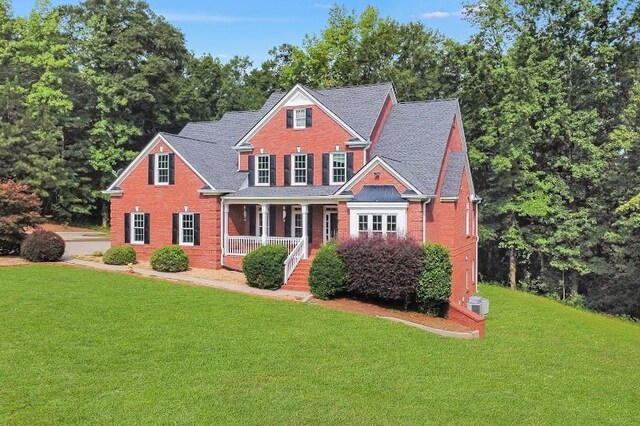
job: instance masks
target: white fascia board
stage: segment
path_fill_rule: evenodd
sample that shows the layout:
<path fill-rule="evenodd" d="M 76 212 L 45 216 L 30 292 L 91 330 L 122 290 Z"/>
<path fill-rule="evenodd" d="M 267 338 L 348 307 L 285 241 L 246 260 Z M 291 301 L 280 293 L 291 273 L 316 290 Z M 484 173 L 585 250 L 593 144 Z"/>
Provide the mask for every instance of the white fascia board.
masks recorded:
<path fill-rule="evenodd" d="M 238 152 L 249 152 L 253 150 L 254 148 L 254 146 L 250 144 L 246 144 L 241 146 L 237 146 L 231 147 Z"/>
<path fill-rule="evenodd" d="M 155 145 L 161 141 L 163 143 L 189 167 L 203 182 L 215 190 L 215 187 L 206 179 L 159 133 L 143 148 L 143 149 L 138 155 L 116 179 L 109 187 L 106 191 L 111 191 L 116 187 L 120 185 L 124 180 L 144 159 Z"/>
<path fill-rule="evenodd" d="M 366 141 L 362 141 L 358 140 L 359 141 L 349 141 L 345 142 L 345 146 L 352 148 L 367 148 L 371 145 L 371 141 L 367 140 Z"/>
<path fill-rule="evenodd" d="M 306 197 L 301 197 L 222 197 L 226 205 L 227 204 L 245 204 L 249 203 L 260 204 L 277 204 L 281 205 L 298 204 L 308 204 L 316 202 L 329 203 L 348 200 L 352 198 L 352 196 L 310 196 Z"/>
<path fill-rule="evenodd" d="M 460 133 L 464 151 L 467 155 L 465 156 L 467 176 L 468 184 L 470 189 L 470 193 L 475 197 L 475 191 L 473 179 L 471 173 L 470 165 L 468 157 L 468 148 L 462 120 L 462 117 L 459 102 L 457 102 L 457 109 L 456 118 L 458 125 Z"/>
<path fill-rule="evenodd" d="M 440 200 L 442 202 L 454 202 L 458 200 L 458 199 L 457 195 L 456 197 L 441 197 Z"/>
<path fill-rule="evenodd" d="M 325 106 L 316 98 L 303 87 L 299 84 L 296 84 L 279 102 L 275 104 L 267 114 L 242 137 L 240 141 L 236 143 L 236 147 L 243 145 L 255 135 L 277 112 L 284 105 L 294 96 L 299 93 L 301 93 L 308 98 L 342 127 L 353 136 L 361 140 L 365 140 L 365 139 L 335 114 Z"/>
<path fill-rule="evenodd" d="M 376 156 L 362 168 L 348 181 L 334 194 L 339 195 L 343 192 L 352 189 L 355 184 L 364 176 L 370 172 L 376 165 L 380 164 L 399 181 L 408 188 L 414 191 L 419 196 L 424 195 L 391 166 L 380 157 Z"/>
<path fill-rule="evenodd" d="M 347 208 L 355 210 L 367 210 L 373 213 L 377 213 L 378 211 L 406 209 L 408 206 L 408 202 L 347 202 Z"/>

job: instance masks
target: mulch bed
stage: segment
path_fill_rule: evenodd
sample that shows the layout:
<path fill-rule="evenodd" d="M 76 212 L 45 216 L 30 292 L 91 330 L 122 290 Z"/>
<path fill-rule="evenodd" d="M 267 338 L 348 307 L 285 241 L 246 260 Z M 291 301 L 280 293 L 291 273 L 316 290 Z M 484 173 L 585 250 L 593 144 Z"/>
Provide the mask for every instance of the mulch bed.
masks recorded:
<path fill-rule="evenodd" d="M 344 298 L 329 300 L 321 300 L 313 298 L 310 302 L 311 303 L 320 305 L 339 310 L 358 313 L 373 316 L 386 316 L 396 318 L 439 329 L 456 332 L 468 332 L 471 330 L 448 319 L 431 316 L 417 312 L 394 309 L 389 308 L 370 303 L 367 303 L 351 299 Z"/>
<path fill-rule="evenodd" d="M 18 266 L 31 264 L 32 262 L 29 261 L 17 256 L 0 256 L 0 267 Z"/>

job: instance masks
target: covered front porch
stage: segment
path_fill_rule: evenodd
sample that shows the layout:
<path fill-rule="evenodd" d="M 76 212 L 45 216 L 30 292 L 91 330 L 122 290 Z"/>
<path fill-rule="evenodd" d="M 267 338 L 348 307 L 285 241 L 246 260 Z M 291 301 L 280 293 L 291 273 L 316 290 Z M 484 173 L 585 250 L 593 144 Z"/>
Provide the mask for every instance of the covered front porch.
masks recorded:
<path fill-rule="evenodd" d="M 338 231 L 338 211 L 337 204 L 314 204 L 303 202 L 289 202 L 272 200 L 268 203 L 264 202 L 238 202 L 234 200 L 225 200 L 223 205 L 222 226 L 222 264 L 232 269 L 241 269 L 243 256 L 261 246 L 269 244 L 280 244 L 287 247 L 289 255 L 285 262 L 285 284 L 301 260 L 309 258 L 310 252 L 325 242 L 337 237 Z"/>

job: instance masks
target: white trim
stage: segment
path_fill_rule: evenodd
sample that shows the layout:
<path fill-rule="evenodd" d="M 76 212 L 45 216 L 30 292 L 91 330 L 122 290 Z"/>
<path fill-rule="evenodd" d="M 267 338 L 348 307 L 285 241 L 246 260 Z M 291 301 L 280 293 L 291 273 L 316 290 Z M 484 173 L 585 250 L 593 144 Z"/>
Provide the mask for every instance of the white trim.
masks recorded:
<path fill-rule="evenodd" d="M 365 140 L 365 139 L 330 110 L 304 88 L 300 84 L 296 84 L 279 102 L 275 104 L 267 114 L 255 125 L 236 143 L 236 147 L 243 145 L 255 135 L 282 107 L 286 105 L 289 100 L 296 94 L 301 93 L 306 96 L 317 106 L 331 118 L 353 136 L 361 140 Z"/>
<path fill-rule="evenodd" d="M 349 210 L 350 217 L 349 218 L 350 228 L 349 232 L 351 237 L 357 237 L 359 234 L 358 224 L 360 215 L 369 215 L 368 223 L 370 227 L 372 224 L 372 215 L 381 215 L 384 217 L 391 215 L 396 216 L 396 234 L 399 236 L 406 235 L 407 229 L 407 217 L 408 203 L 346 203 Z M 383 218 L 383 228 L 381 234 L 386 236 L 386 220 Z"/>
<path fill-rule="evenodd" d="M 440 200 L 442 202 L 455 202 L 459 199 L 458 198 L 457 196 L 453 197 L 441 197 Z"/>
<path fill-rule="evenodd" d="M 147 224 L 145 223 L 146 217 L 144 212 L 135 211 L 130 213 L 130 244 L 139 245 L 145 245 L 145 227 Z M 142 215 L 142 241 L 135 241 L 135 215 Z"/>
<path fill-rule="evenodd" d="M 465 158 L 468 185 L 470 190 L 470 194 L 474 197 L 476 196 L 473 180 L 471 173 L 470 165 L 468 155 L 468 149 L 463 125 L 461 112 L 460 105 L 458 101 L 456 101 L 457 110 L 455 116 L 459 129 L 464 152 L 466 153 Z"/>
<path fill-rule="evenodd" d="M 414 186 L 380 157 L 376 156 L 368 163 L 349 179 L 335 194 L 339 195 L 343 192 L 351 189 L 358 181 L 372 170 L 376 165 L 380 165 L 386 169 L 389 173 L 406 187 L 416 192 L 416 196 L 420 195 L 424 195 Z"/>
<path fill-rule="evenodd" d="M 292 109 L 293 113 L 293 129 L 298 130 L 305 129 L 307 128 L 306 123 L 306 108 L 294 108 Z M 302 112 L 303 114 L 304 121 L 304 125 L 301 126 L 297 125 L 297 116 L 298 112 Z"/>
<path fill-rule="evenodd" d="M 290 182 L 291 186 L 306 186 L 308 183 L 308 153 L 293 153 L 290 158 L 291 158 L 290 178 Z M 295 164 L 295 160 L 296 156 L 304 157 L 305 166 L 304 169 L 305 172 L 304 177 L 304 182 L 295 182 L 295 173 L 296 169 Z"/>
<path fill-rule="evenodd" d="M 327 243 L 329 240 L 327 237 L 328 232 L 328 228 L 330 225 L 330 218 L 328 221 L 327 218 L 332 214 L 338 214 L 338 210 L 337 206 L 325 206 L 327 205 L 323 206 L 323 243 Z M 336 236 L 338 230 L 336 228 Z"/>
<path fill-rule="evenodd" d="M 250 144 L 247 144 L 242 146 L 237 146 L 231 147 L 239 153 L 244 152 L 249 152 L 253 151 L 254 147 L 254 146 Z"/>
<path fill-rule="evenodd" d="M 371 144 L 372 143 L 370 140 L 362 141 L 358 141 L 346 141 L 344 145 L 350 148 L 363 148 L 367 149 Z"/>
<path fill-rule="evenodd" d="M 254 186 L 271 186 L 271 160 L 270 155 L 266 154 L 258 154 L 254 156 Z M 260 169 L 259 168 L 259 157 L 267 157 L 267 164 L 268 182 L 264 183 L 259 182 Z"/>
<path fill-rule="evenodd" d="M 106 190 L 111 192 L 114 188 L 119 186 L 124 180 L 146 157 L 149 153 L 159 142 L 163 143 L 195 173 L 202 181 L 214 190 L 216 188 L 184 158 L 159 132 L 143 149 L 138 155 Z"/>
<path fill-rule="evenodd" d="M 154 185 L 161 186 L 170 185 L 170 165 L 169 154 L 171 153 L 165 152 L 161 152 L 154 154 Z M 167 167 L 166 166 L 167 174 L 167 182 L 159 182 L 158 178 L 159 176 L 159 170 L 160 156 L 166 157 L 166 161 Z"/>
<path fill-rule="evenodd" d="M 195 213 L 191 212 L 179 212 L 179 230 L 178 241 L 179 245 L 184 246 L 194 246 L 195 238 Z M 193 236 L 192 237 L 194 241 L 190 242 L 184 242 L 183 225 L 183 217 L 186 215 L 192 215 Z"/>
<path fill-rule="evenodd" d="M 348 157 L 347 152 L 339 151 L 330 152 L 329 169 L 329 185 L 334 186 L 343 185 L 349 180 L 347 179 Z M 334 169 L 334 163 L 333 156 L 336 154 L 342 154 L 344 157 L 344 172 L 345 182 L 335 182 L 333 173 Z"/>
<path fill-rule="evenodd" d="M 308 196 L 286 197 L 221 197 L 227 204 L 248 204 L 263 203 L 283 205 L 292 204 L 299 204 L 301 205 L 306 204 L 323 203 L 327 204 L 350 200 L 353 196 L 348 195 L 346 196 Z"/>

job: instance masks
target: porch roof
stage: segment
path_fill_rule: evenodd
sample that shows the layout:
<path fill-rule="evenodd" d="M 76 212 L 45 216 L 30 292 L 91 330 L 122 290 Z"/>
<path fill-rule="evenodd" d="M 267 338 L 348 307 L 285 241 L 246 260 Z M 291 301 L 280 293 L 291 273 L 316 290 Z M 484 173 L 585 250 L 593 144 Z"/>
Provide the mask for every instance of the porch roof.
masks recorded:
<path fill-rule="evenodd" d="M 285 198 L 292 199 L 314 197 L 327 197 L 333 195 L 339 187 L 337 186 L 329 186 L 326 185 L 322 186 L 254 186 L 243 188 L 232 194 L 227 195 L 225 198 L 231 199 L 238 198 Z"/>
<path fill-rule="evenodd" d="M 353 198 L 352 202 L 406 202 L 401 195 L 393 185 L 365 185 L 357 195 Z"/>

